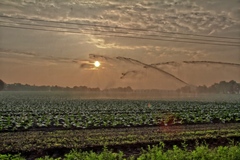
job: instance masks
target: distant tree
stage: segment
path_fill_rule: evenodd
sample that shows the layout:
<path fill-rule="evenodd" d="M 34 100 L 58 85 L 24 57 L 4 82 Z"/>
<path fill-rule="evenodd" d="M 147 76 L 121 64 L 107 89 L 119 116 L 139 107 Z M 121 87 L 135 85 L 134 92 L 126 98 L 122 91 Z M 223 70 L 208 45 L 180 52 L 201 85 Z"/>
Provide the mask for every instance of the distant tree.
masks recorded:
<path fill-rule="evenodd" d="M 128 86 L 124 89 L 126 90 L 124 91 L 131 92 L 134 90 L 129 86 Z"/>
<path fill-rule="evenodd" d="M 202 85 L 204 86 L 198 86 L 197 88 L 197 92 L 202 93 L 206 93 L 208 89 L 206 85 Z"/>
<path fill-rule="evenodd" d="M 4 89 L 5 84 L 0 78 L 0 91 Z"/>

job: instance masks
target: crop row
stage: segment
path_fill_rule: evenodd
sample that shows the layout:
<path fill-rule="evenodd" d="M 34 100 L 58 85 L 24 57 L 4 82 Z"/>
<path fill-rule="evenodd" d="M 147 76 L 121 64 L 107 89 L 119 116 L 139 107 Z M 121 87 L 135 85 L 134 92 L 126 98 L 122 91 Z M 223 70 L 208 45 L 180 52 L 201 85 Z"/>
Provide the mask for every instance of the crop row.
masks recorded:
<path fill-rule="evenodd" d="M 65 154 L 63 158 L 54 158 L 47 156 L 41 158 L 37 158 L 37 160 L 58 160 L 62 159 L 66 160 L 79 159 L 84 159 L 93 160 L 97 159 L 112 160 L 116 159 L 121 160 L 153 160 L 160 159 L 171 160 L 175 159 L 182 160 L 203 159 L 208 160 L 224 160 L 226 159 L 231 160 L 240 159 L 240 144 L 228 146 L 220 146 L 213 149 L 211 149 L 206 145 L 202 145 L 202 144 L 195 147 L 192 151 L 188 151 L 186 147 L 187 144 L 183 143 L 181 147 L 179 147 L 176 145 L 173 146 L 173 149 L 166 149 L 165 144 L 161 142 L 160 141 L 159 145 L 149 146 L 146 150 L 142 150 L 142 152 L 137 156 L 131 156 L 126 158 L 126 157 L 122 151 L 115 153 L 105 147 L 104 147 L 102 152 L 98 153 L 91 151 L 90 152 L 84 151 L 71 150 L 70 153 Z M 0 154 L 0 158 L 3 159 L 14 159 L 23 160 L 26 159 L 20 156 L 21 155 Z"/>
<path fill-rule="evenodd" d="M 213 124 L 206 124 L 204 125 L 198 125 L 162 127 L 151 127 L 129 128 L 120 128 L 98 129 L 72 130 L 61 130 L 49 132 L 50 131 L 40 131 L 14 132 L 10 132 L 0 133 L 0 152 L 5 153 L 9 151 L 16 152 L 29 151 L 45 149 L 50 149 L 56 147 L 69 148 L 67 149 L 76 148 L 94 147 L 107 145 L 110 146 L 115 145 L 138 144 L 142 144 L 157 143 L 161 141 L 176 141 L 183 140 L 206 139 L 216 138 L 223 137 L 227 138 L 234 137 L 239 137 L 239 124 L 228 124 L 230 125 L 220 124 L 217 125 Z"/>
<path fill-rule="evenodd" d="M 184 124 L 217 123 L 240 122 L 240 102 L 206 102 L 172 101 L 163 101 L 153 100 L 149 101 L 145 100 L 87 100 L 66 98 L 62 98 L 57 96 L 47 97 L 42 97 L 34 96 L 30 97 L 22 95 L 18 96 L 6 95 L 3 94 L 0 98 L 0 131 L 18 130 L 47 127 L 58 128 L 88 128 L 111 127 L 124 127 L 154 125 L 167 125 Z"/>

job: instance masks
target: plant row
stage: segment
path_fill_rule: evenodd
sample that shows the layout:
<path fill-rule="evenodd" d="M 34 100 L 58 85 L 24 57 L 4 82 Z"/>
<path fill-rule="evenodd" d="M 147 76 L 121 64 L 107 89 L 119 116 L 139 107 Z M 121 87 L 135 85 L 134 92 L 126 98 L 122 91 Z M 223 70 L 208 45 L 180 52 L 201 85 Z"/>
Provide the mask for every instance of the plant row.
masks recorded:
<path fill-rule="evenodd" d="M 60 159 L 69 160 L 77 160 L 81 159 L 92 160 L 144 160 L 193 160 L 197 159 L 208 160 L 240 160 L 240 144 L 228 146 L 221 146 L 211 149 L 206 145 L 201 145 L 197 146 L 194 150 L 189 151 L 187 148 L 187 144 L 183 143 L 181 147 L 174 145 L 172 149 L 166 149 L 164 143 L 159 143 L 161 144 L 150 147 L 149 145 L 147 150 L 143 150 L 138 156 L 132 156 L 126 157 L 123 152 L 119 151 L 118 153 L 113 152 L 105 147 L 102 152 L 98 153 L 91 151 L 81 151 L 73 150 L 69 153 L 65 154 L 63 158 L 54 158 L 47 156 L 41 158 L 37 158 L 37 160 L 62 160 Z M 22 160 L 26 159 L 18 155 L 0 154 L 0 159 Z"/>
<path fill-rule="evenodd" d="M 0 131 L 8 131 L 25 130 L 37 128 L 63 128 L 70 129 L 74 128 L 81 129 L 88 128 L 129 127 L 136 126 L 169 125 L 191 124 L 210 123 L 217 123 L 240 122 L 240 102 L 211 102 L 167 101 L 163 101 L 153 100 L 149 101 L 145 100 L 92 100 L 72 99 L 68 97 L 63 98 L 56 95 L 50 97 L 35 95 L 30 98 L 26 95 L 14 96 L 10 94 L 2 94 L 0 98 Z"/>

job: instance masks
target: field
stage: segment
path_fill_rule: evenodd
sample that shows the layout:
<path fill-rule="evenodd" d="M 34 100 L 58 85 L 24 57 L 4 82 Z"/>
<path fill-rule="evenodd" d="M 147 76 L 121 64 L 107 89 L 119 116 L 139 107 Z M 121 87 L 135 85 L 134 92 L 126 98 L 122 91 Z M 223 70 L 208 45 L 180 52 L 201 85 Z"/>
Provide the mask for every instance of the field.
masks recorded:
<path fill-rule="evenodd" d="M 99 154 L 105 146 L 115 152 L 123 151 L 122 157 L 127 158 L 139 157 L 148 153 L 142 153 L 142 149 L 147 149 L 149 145 L 165 144 L 165 150 L 173 150 L 177 146 L 181 148 L 187 145 L 187 150 L 193 151 L 197 144 L 207 143 L 209 148 L 214 148 L 218 146 L 231 144 L 233 148 L 240 140 L 240 97 L 235 95 L 218 95 L 209 100 L 209 96 L 192 98 L 186 100 L 181 97 L 168 99 L 167 98 L 151 99 L 141 99 L 137 97 L 132 98 L 128 96 L 124 98 L 119 99 L 112 97 L 96 98 L 96 94 L 91 97 L 79 93 L 39 92 L 0 92 L 0 154 L 16 154 L 20 153 L 24 158 L 31 159 L 47 156 L 58 158 L 64 157 L 64 154 L 70 154 L 72 149 L 84 151 L 88 151 L 92 150 Z M 219 97 L 225 96 L 225 98 Z"/>

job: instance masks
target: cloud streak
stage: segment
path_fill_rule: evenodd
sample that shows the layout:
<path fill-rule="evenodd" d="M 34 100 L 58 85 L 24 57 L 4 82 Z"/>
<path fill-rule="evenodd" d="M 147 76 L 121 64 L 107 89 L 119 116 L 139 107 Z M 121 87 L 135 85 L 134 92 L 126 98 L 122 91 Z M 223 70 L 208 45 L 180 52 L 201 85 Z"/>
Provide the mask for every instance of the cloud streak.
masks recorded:
<path fill-rule="evenodd" d="M 11 55 L 24 56 L 30 57 L 34 57 L 37 55 L 35 53 L 27 52 L 18 51 L 7 49 L 0 48 L 0 53 L 5 54 Z"/>
<path fill-rule="evenodd" d="M 141 71 L 136 70 L 132 70 L 130 71 L 129 71 L 122 73 L 122 77 L 121 75 L 120 79 L 124 79 L 128 77 L 133 78 L 141 78 L 138 76 L 143 76 L 143 72 Z"/>
<path fill-rule="evenodd" d="M 185 85 L 189 85 L 188 83 L 177 77 L 171 73 L 166 71 L 164 69 L 158 68 L 162 66 L 167 66 L 180 67 L 185 64 L 191 64 L 196 65 L 203 64 L 214 65 L 231 66 L 236 67 L 240 67 L 240 64 L 235 63 L 231 63 L 215 61 L 181 61 L 177 62 L 175 61 L 163 62 L 151 64 L 147 64 L 135 59 L 124 57 L 119 56 L 114 58 L 106 57 L 108 56 L 98 55 L 94 55 L 93 58 L 96 58 L 108 61 L 110 60 L 113 61 L 114 59 L 115 63 L 117 63 L 116 60 L 131 64 L 131 65 L 135 66 L 139 66 L 144 68 L 154 70 L 166 76 L 166 77 L 174 79 L 176 81 L 180 82 L 180 83 Z M 136 76 L 143 75 L 143 71 L 135 70 L 129 70 L 125 72 L 122 72 L 122 77 L 121 75 L 120 79 L 124 79 L 128 77 L 131 78 L 136 78 Z"/>
<path fill-rule="evenodd" d="M 218 65 L 229 66 L 240 67 L 240 64 L 236 63 L 221 62 L 219 61 L 186 61 L 178 62 L 172 61 L 170 62 L 165 62 L 150 64 L 153 66 L 159 66 L 168 65 L 176 67 L 178 67 L 182 64 L 197 64 L 195 65 L 204 64 Z"/>
<path fill-rule="evenodd" d="M 161 73 L 162 74 L 166 75 L 166 76 L 174 79 L 178 81 L 179 82 L 184 83 L 182 84 L 188 85 L 188 83 L 187 83 L 173 75 L 163 70 L 158 68 L 151 65 L 149 65 L 134 59 L 122 57 L 117 57 L 117 59 L 122 60 L 126 62 L 128 62 L 136 65 L 140 65 L 144 67 L 145 68 L 149 68 L 157 71 Z"/>
<path fill-rule="evenodd" d="M 89 58 L 92 59 L 102 60 L 107 61 L 113 61 L 116 60 L 110 57 L 101 55 L 93 54 L 89 54 Z"/>
<path fill-rule="evenodd" d="M 231 66 L 240 67 L 240 64 L 234 63 L 221 62 L 217 61 L 183 61 L 183 63 L 190 64 L 213 64 L 214 65 L 215 64 L 227 66 Z"/>

